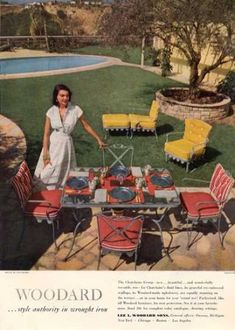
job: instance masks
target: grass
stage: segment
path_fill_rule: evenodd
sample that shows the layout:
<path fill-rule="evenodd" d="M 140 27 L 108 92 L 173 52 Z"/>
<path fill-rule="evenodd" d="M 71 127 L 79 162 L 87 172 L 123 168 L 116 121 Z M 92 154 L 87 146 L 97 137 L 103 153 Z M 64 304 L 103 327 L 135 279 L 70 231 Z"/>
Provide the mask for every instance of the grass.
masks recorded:
<path fill-rule="evenodd" d="M 69 86 L 73 92 L 73 103 L 78 104 L 83 108 L 85 116 L 96 131 L 101 135 L 103 134 L 101 118 L 103 113 L 136 113 L 147 114 L 152 100 L 157 90 L 162 88 L 181 85 L 180 83 L 137 68 L 131 67 L 114 66 L 97 70 L 64 75 L 35 78 L 28 78 L 0 81 L 1 95 L 1 113 L 15 121 L 24 131 L 27 139 L 28 147 L 27 160 L 33 172 L 36 165 L 42 145 L 42 139 L 45 114 L 51 103 L 51 93 L 55 84 L 63 83 Z M 150 164 L 156 167 L 167 167 L 171 172 L 177 185 L 182 185 L 181 179 L 185 176 L 185 167 L 175 162 L 164 163 L 164 144 L 168 131 L 182 131 L 184 127 L 184 122 L 160 113 L 158 124 L 158 130 L 159 138 L 158 143 L 153 135 L 136 135 L 131 141 L 123 135 L 114 135 L 109 137 L 108 143 L 115 143 L 132 144 L 135 150 L 134 155 L 134 165 L 141 165 Z M 186 176 L 209 180 L 216 163 L 220 162 L 229 170 L 233 172 L 235 168 L 235 159 L 233 155 L 233 144 L 235 140 L 235 127 L 217 124 L 213 128 L 206 156 L 207 162 L 198 164 L 198 169 Z M 79 124 L 73 134 L 78 164 L 80 166 L 100 166 L 102 162 L 102 154 L 98 149 L 95 141 L 83 130 Z"/>
<path fill-rule="evenodd" d="M 95 55 L 100 55 L 116 57 L 121 59 L 122 61 L 135 64 L 140 64 L 141 60 L 141 48 L 139 47 L 117 47 L 89 46 L 85 46 L 87 47 L 82 47 L 78 49 L 74 49 L 74 51 L 80 53 L 78 54 Z M 146 46 L 145 55 L 145 65 L 151 65 L 152 63 L 150 52 L 150 48 Z"/>

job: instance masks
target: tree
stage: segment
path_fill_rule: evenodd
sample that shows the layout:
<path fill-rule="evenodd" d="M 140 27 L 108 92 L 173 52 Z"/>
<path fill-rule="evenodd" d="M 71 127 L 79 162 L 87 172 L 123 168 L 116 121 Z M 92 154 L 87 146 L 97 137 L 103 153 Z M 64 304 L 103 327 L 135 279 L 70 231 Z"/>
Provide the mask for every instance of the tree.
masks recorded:
<path fill-rule="evenodd" d="M 189 80 L 190 92 L 190 98 L 194 98 L 198 91 L 200 85 L 207 74 L 219 66 L 234 59 L 234 50 L 233 46 L 234 38 L 234 18 L 235 4 L 234 0 L 169 0 L 157 0 L 155 8 L 155 34 L 163 40 L 167 40 L 168 44 L 176 48 L 185 56 L 190 68 L 190 76 Z M 214 53 L 215 59 L 214 63 L 206 66 L 200 71 L 199 67 L 202 57 L 202 52 L 209 44 L 212 48 Z"/>
<path fill-rule="evenodd" d="M 113 42 L 131 44 L 153 34 L 160 38 L 169 46 L 177 48 L 185 57 L 190 67 L 189 90 L 189 96 L 192 100 L 198 93 L 199 87 L 207 74 L 221 65 L 234 59 L 234 43 L 235 39 L 234 34 L 235 0 L 132 0 L 116 0 L 111 11 L 104 16 L 102 28 Z M 213 64 L 206 66 L 200 71 L 200 65 L 202 57 L 202 52 L 209 44 L 214 52 L 215 60 Z"/>
<path fill-rule="evenodd" d="M 152 27 L 154 19 L 154 10 L 155 0 L 116 0 L 103 16 L 101 21 L 100 32 L 106 36 L 111 44 L 120 45 L 129 45 L 134 46 L 142 44 L 142 50 L 141 63 L 143 66 L 145 44 L 146 38 L 153 35 L 153 31 Z"/>
<path fill-rule="evenodd" d="M 61 24 L 61 19 L 59 18 L 55 15 L 49 13 L 45 8 L 43 4 L 39 4 L 39 5 L 32 6 L 30 10 L 30 17 L 31 21 L 30 28 L 30 34 L 33 36 L 39 36 L 43 35 L 45 36 L 46 46 L 48 51 L 50 50 L 48 36 L 48 24 L 52 23 L 57 26 L 59 26 L 60 31 L 63 32 L 62 23 Z"/>

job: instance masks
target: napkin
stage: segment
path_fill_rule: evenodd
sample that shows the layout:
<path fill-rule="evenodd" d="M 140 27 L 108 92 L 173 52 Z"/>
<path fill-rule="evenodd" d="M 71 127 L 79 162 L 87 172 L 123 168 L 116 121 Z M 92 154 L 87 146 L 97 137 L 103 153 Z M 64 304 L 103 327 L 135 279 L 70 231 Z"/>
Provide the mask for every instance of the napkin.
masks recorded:
<path fill-rule="evenodd" d="M 101 203 L 106 202 L 107 196 L 106 198 L 107 194 L 107 189 L 96 189 L 95 194 L 95 195 L 94 199 L 95 203 Z"/>
<path fill-rule="evenodd" d="M 168 200 L 174 199 L 178 198 L 178 195 L 176 190 L 169 190 L 163 189 L 165 190 L 155 190 L 154 193 L 155 198 L 166 198 Z"/>
<path fill-rule="evenodd" d="M 70 176 L 80 177 L 78 176 L 82 177 L 88 177 L 89 175 L 89 171 L 70 171 L 69 173 L 69 177 Z"/>
<path fill-rule="evenodd" d="M 131 167 L 131 172 L 134 177 L 143 177 L 143 175 L 140 167 Z"/>

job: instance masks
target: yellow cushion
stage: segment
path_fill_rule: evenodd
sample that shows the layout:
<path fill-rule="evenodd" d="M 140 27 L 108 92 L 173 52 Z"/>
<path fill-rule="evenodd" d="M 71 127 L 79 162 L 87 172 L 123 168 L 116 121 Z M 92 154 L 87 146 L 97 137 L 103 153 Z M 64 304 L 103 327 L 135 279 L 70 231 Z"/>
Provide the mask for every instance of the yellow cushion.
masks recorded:
<path fill-rule="evenodd" d="M 213 127 L 203 121 L 196 119 L 186 119 L 185 122 L 185 126 L 184 139 L 186 139 L 194 143 L 202 143 L 206 142 L 207 139 L 212 128 Z"/>
<path fill-rule="evenodd" d="M 158 104 L 155 100 L 151 102 L 153 103 L 152 104 L 150 109 L 149 116 L 152 120 L 156 120 L 158 115 L 159 106 L 159 102 Z"/>
<path fill-rule="evenodd" d="M 204 152 L 204 147 L 196 147 L 195 146 L 195 144 L 187 140 L 183 139 L 180 139 L 178 140 L 165 143 L 165 152 L 171 155 L 184 160 L 187 161 L 191 159 L 191 156 L 193 148 L 194 146 L 194 156 L 201 156 Z"/>
<path fill-rule="evenodd" d="M 148 116 L 140 115 L 130 114 L 129 116 L 130 124 L 131 128 L 136 128 L 151 129 L 155 129 L 156 123 L 157 122 L 153 120 Z"/>
<path fill-rule="evenodd" d="M 129 128 L 129 116 L 125 114 L 103 114 L 102 117 L 103 127 L 106 128 L 118 127 L 122 128 Z"/>

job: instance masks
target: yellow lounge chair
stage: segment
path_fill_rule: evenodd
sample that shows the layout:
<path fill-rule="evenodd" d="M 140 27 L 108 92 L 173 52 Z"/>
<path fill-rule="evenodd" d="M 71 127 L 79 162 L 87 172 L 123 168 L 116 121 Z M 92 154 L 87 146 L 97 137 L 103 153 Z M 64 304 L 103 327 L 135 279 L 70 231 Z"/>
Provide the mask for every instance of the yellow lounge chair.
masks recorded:
<path fill-rule="evenodd" d="M 194 160 L 204 155 L 207 143 L 209 142 L 208 137 L 212 128 L 213 127 L 203 121 L 196 119 L 185 119 L 185 129 L 184 134 L 182 138 L 174 141 L 169 141 L 169 136 L 175 134 L 182 134 L 182 132 L 175 132 L 167 134 L 167 138 L 164 149 L 165 153 L 166 161 L 171 158 L 182 163 L 186 163 L 186 172 L 188 172 L 189 164 Z"/>
<path fill-rule="evenodd" d="M 105 136 L 106 138 L 106 133 L 110 131 L 115 131 L 122 130 L 120 131 L 126 130 L 128 136 L 130 124 L 129 123 L 129 118 L 127 114 L 103 114 L 102 117 L 103 128 L 105 132 Z"/>
<path fill-rule="evenodd" d="M 145 115 L 129 114 L 130 125 L 131 131 L 131 137 L 135 131 L 148 131 L 153 132 L 156 136 L 157 138 L 157 133 L 156 128 L 157 120 L 159 109 L 159 104 L 154 100 L 153 99 L 152 104 L 149 113 L 149 115 Z"/>

